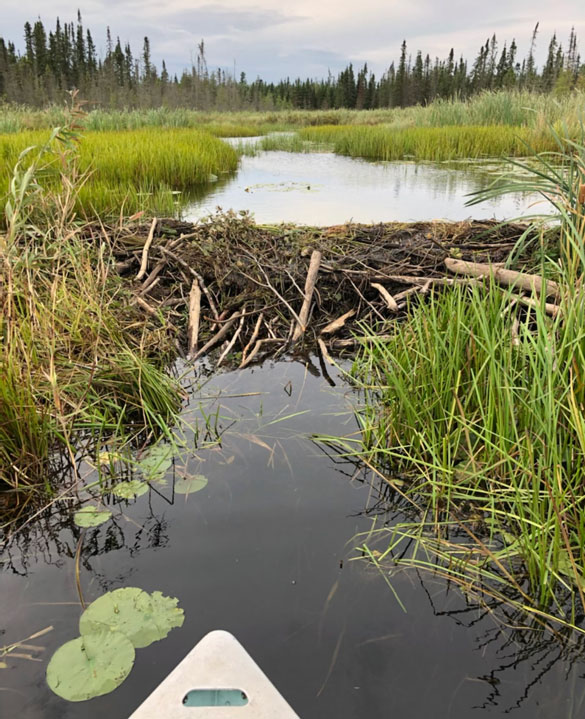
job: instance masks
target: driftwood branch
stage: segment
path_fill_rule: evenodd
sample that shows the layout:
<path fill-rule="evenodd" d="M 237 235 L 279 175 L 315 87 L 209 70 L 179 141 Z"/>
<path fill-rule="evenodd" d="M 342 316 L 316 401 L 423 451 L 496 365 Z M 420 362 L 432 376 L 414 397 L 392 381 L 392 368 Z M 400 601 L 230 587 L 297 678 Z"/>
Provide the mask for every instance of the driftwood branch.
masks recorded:
<path fill-rule="evenodd" d="M 256 356 L 261 347 L 266 344 L 277 343 L 283 343 L 283 340 L 276 338 L 265 338 L 257 341 L 252 350 L 246 359 L 246 360 L 241 363 L 240 368 L 244 368 L 252 362 Z"/>
<path fill-rule="evenodd" d="M 188 335 L 188 355 L 193 354 L 197 349 L 200 318 L 201 290 L 197 279 L 193 279 L 189 297 L 189 312 Z"/>
<path fill-rule="evenodd" d="M 333 366 L 337 365 L 330 355 L 326 345 L 322 338 L 318 337 L 317 339 L 318 345 L 322 355 L 323 359 L 328 363 Z"/>
<path fill-rule="evenodd" d="M 550 280 L 544 280 L 541 276 L 524 273 L 487 264 L 471 262 L 450 258 L 445 258 L 445 265 L 450 272 L 469 275 L 475 277 L 493 277 L 499 284 L 529 291 L 534 291 L 540 294 L 544 293 L 548 296 L 560 298 L 560 289 L 557 283 Z"/>
<path fill-rule="evenodd" d="M 232 338 L 223 351 L 218 360 L 216 367 L 219 367 L 232 349 L 236 342 L 242 330 L 243 325 L 245 320 L 245 313 L 241 313 L 240 319 L 238 327 Z"/>
<path fill-rule="evenodd" d="M 219 320 L 219 313 L 213 298 L 204 281 L 202 276 L 195 270 L 184 260 L 175 253 L 168 249 L 161 246 L 160 250 L 186 269 L 194 277 L 198 280 L 200 286 L 207 298 L 211 310 L 216 321 Z"/>
<path fill-rule="evenodd" d="M 515 298 L 517 302 L 525 306 L 533 308 L 542 307 L 546 313 L 554 317 L 555 317 L 561 313 L 561 307 L 555 304 L 551 303 L 545 303 L 542 306 L 540 300 L 532 297 L 527 297 L 519 296 Z"/>
<path fill-rule="evenodd" d="M 231 316 L 227 322 L 223 324 L 219 331 L 198 351 L 193 355 L 192 359 L 195 360 L 208 351 L 212 347 L 225 337 L 231 327 L 241 314 L 236 311 Z"/>
<path fill-rule="evenodd" d="M 399 308 L 396 301 L 383 285 L 372 281 L 371 286 L 378 290 L 378 291 L 384 300 L 389 310 L 393 312 L 397 312 Z"/>
<path fill-rule="evenodd" d="M 332 334 L 344 326 L 347 319 L 348 319 L 356 314 L 356 309 L 351 309 L 341 316 L 331 322 L 324 327 L 321 331 L 320 335 L 327 334 Z"/>
<path fill-rule="evenodd" d="M 240 368 L 244 367 L 247 358 L 247 354 L 256 341 L 260 330 L 261 325 L 264 319 L 264 312 L 261 312 L 256 322 L 252 335 L 250 339 L 246 345 L 243 350 L 241 363 Z"/>
<path fill-rule="evenodd" d="M 305 333 L 313 294 L 321 261 L 322 255 L 320 251 L 314 250 L 312 254 L 306 279 L 304 293 L 304 300 L 299 315 L 299 321 L 293 334 L 292 343 L 296 342 Z"/>
<path fill-rule="evenodd" d="M 148 236 L 143 248 L 140 268 L 136 278 L 138 281 L 142 279 L 146 273 L 147 268 L 148 264 L 148 255 L 150 248 L 151 244 L 152 244 L 157 223 L 157 218 L 155 217 L 152 221 Z"/>

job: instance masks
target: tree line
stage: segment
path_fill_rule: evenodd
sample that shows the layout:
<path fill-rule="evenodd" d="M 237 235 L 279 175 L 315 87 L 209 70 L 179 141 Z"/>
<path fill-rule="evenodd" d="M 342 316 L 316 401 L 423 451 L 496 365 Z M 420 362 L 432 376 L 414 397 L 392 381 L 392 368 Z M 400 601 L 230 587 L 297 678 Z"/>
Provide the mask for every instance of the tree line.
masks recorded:
<path fill-rule="evenodd" d="M 534 28 L 528 54 L 520 60 L 515 40 L 501 45 L 494 34 L 481 47 L 471 63 L 451 50 L 445 59 L 433 58 L 419 50 L 412 56 L 404 40 L 399 58 L 379 78 L 365 65 L 359 69 L 350 64 L 336 76 L 331 73 L 323 79 L 287 79 L 268 83 L 259 78 L 249 82 L 243 72 L 237 78 L 223 69 L 208 69 L 203 40 L 196 48 L 195 60 L 179 74 L 169 74 L 164 59 L 159 67 L 152 61 L 149 37 L 145 37 L 139 53 L 106 30 L 105 55 L 99 57 L 91 31 L 85 28 L 79 11 L 76 22 L 62 23 L 57 19 L 54 29 L 47 31 L 40 19 L 24 25 L 24 50 L 18 51 L 14 42 L 0 38 L 0 101 L 38 107 L 62 102 L 68 90 L 78 88 L 82 97 L 102 107 L 113 108 L 187 107 L 201 110 L 280 109 L 320 109 L 339 108 L 372 109 L 426 104 L 436 99 L 467 98 L 485 90 L 514 89 L 563 94 L 578 88 L 585 89 L 585 65 L 580 62 L 576 33 L 572 29 L 565 48 L 555 34 L 549 39 L 546 60 L 539 68 L 535 60 L 538 26 Z"/>

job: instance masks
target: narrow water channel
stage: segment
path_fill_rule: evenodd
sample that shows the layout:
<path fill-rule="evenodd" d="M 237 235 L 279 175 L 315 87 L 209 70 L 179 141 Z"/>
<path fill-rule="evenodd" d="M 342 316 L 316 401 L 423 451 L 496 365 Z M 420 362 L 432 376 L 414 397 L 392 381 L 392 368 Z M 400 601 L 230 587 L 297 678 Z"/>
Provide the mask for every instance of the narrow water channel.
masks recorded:
<path fill-rule="evenodd" d="M 39 661 L 8 658 L 0 674 L 0 717 L 8 719 L 125 719 L 208 630 L 223 628 L 236 635 L 303 719 L 372 719 L 386 717 L 458 719 L 511 714 L 519 719 L 576 719 L 585 715 L 584 665 L 578 648 L 564 653 L 552 637 L 525 635 L 497 622 L 437 579 L 404 572 L 391 579 L 404 611 L 378 571 L 364 560 L 356 560 L 356 534 L 393 520 L 385 511 L 379 485 L 311 440 L 312 433 L 345 435 L 356 431 L 352 408 L 359 398 L 338 373 L 332 373 L 334 387 L 322 377 L 314 360 L 270 362 L 261 367 L 216 375 L 193 390 L 184 414 L 187 441 L 196 442 L 187 427 L 207 425 L 220 431 L 221 442 L 193 449 L 188 470 L 207 476 L 208 487 L 186 499 L 171 492 L 175 468 L 168 473 L 168 487 L 130 502 L 117 501 L 111 522 L 86 532 L 81 544 L 80 583 L 87 603 L 112 588 L 135 586 L 177 597 L 186 614 L 185 624 L 161 641 L 137 652 L 135 665 L 128 679 L 112 694 L 73 705 L 52 694 L 44 682 L 47 660 L 58 646 L 76 635 L 80 609 L 75 576 L 75 557 L 80 535 L 65 505 L 56 504 L 18 535 L 3 553 L 0 586 L 2 644 L 10 644 L 50 625 L 54 629 L 33 643 L 45 646 Z"/>

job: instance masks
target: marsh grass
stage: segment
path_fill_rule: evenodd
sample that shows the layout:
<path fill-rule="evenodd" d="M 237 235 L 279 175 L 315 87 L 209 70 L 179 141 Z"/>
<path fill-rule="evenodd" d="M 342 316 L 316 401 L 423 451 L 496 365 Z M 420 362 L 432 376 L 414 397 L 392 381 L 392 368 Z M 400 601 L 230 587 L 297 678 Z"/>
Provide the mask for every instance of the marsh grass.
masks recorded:
<path fill-rule="evenodd" d="M 486 605 L 486 597 L 522 608 L 541 625 L 584 631 L 585 575 L 585 290 L 583 285 L 585 221 L 582 189 L 585 185 L 585 145 L 550 130 L 557 147 L 556 156 L 534 154 L 530 177 L 484 191 L 483 196 L 521 189 L 539 191 L 554 204 L 560 226 L 558 260 L 543 259 L 540 273 L 553 276 L 561 286 L 560 312 L 554 317 L 547 315 L 542 298 L 531 308 L 518 309 L 510 292 L 494 284 L 473 288 L 453 287 L 433 295 L 425 302 L 413 306 L 406 323 L 383 332 L 392 334 L 388 341 L 379 340 L 376 328 L 365 329 L 362 349 L 351 372 L 365 399 L 358 413 L 361 437 L 340 443 L 345 452 L 357 455 L 386 481 L 400 499 L 400 516 L 386 528 L 362 538 L 365 554 L 390 575 L 401 567 L 429 570 L 458 584 L 467 595 Z"/>
<path fill-rule="evenodd" d="M 506 126 L 455 126 L 394 128 L 390 126 L 359 127 L 353 126 L 327 126 L 302 129 L 298 134 L 302 140 L 323 144 L 328 142 L 337 154 L 383 161 L 402 160 L 417 160 L 444 161 L 493 157 L 525 156 L 529 146 L 539 152 L 555 149 L 556 145 L 549 133 L 529 128 Z"/>
<path fill-rule="evenodd" d="M 87 178 L 77 165 L 78 129 L 72 119 L 67 127 L 55 129 L 46 145 L 24 153 L 15 166 L 6 203 L 6 232 L 0 238 L 0 489 L 12 489 L 17 504 L 28 501 L 31 487 L 50 491 L 52 458 L 64 454 L 76 465 L 80 442 L 88 453 L 99 451 L 102 441 L 122 446 L 168 434 L 180 408 L 181 394 L 176 382 L 164 371 L 174 348 L 162 317 L 148 321 L 134 305 L 114 270 L 114 256 L 106 235 L 98 243 L 83 236 L 83 227 L 72 223 L 78 190 Z M 40 182 L 50 170 L 52 179 L 48 187 Z"/>
<path fill-rule="evenodd" d="M 237 168 L 238 156 L 235 150 L 225 143 L 207 133 L 194 129 L 160 129 L 145 128 L 131 131 L 84 132 L 77 166 L 86 179 L 77 194 L 77 213 L 89 216 L 119 214 L 121 205 L 128 214 L 141 210 L 155 210 L 160 213 L 174 214 L 180 193 L 207 184 L 210 176 L 233 172 Z M 12 176 L 12 171 L 20 155 L 27 147 L 42 146 L 50 136 L 48 132 L 41 130 L 0 135 L 0 184 L 6 188 Z M 46 165 L 43 171 L 43 182 L 50 184 L 52 175 L 57 186 L 61 180 L 58 163 Z M 25 158 L 23 165 L 28 166 Z"/>
<path fill-rule="evenodd" d="M 370 125 L 387 124 L 397 127 L 461 125 L 505 125 L 544 128 L 550 123 L 565 122 L 571 124 L 578 123 L 585 100 L 585 93 L 577 91 L 560 96 L 530 92 L 504 91 L 492 92 L 486 91 L 466 101 L 437 100 L 427 106 L 368 110 L 335 109 L 310 111 L 286 110 L 262 112 L 249 110 L 234 112 L 206 112 L 164 107 L 146 110 L 110 110 L 97 108 L 89 112 L 86 124 L 87 131 L 107 131 L 148 127 L 201 128 L 221 136 L 250 136 L 275 131 L 283 131 L 318 125 Z M 19 106 L 4 106 L 0 115 L 0 134 L 53 127 L 64 123 L 64 109 L 53 106 L 41 111 Z"/>

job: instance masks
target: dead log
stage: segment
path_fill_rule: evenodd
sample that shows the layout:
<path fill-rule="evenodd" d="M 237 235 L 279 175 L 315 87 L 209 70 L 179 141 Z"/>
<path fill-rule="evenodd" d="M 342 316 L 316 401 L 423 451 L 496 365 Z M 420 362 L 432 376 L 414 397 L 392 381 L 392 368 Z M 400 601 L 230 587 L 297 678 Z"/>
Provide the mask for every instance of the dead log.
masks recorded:
<path fill-rule="evenodd" d="M 303 335 L 306 330 L 306 326 L 308 319 L 310 307 L 320 264 L 322 255 L 320 251 L 314 250 L 312 254 L 306 279 L 304 293 L 304 299 L 299 316 L 299 321 L 295 330 L 292 341 L 295 342 Z"/>
<path fill-rule="evenodd" d="M 551 297 L 560 298 L 560 289 L 557 283 L 550 280 L 544 280 L 541 276 L 524 273 L 487 264 L 465 261 L 452 258 L 445 258 L 445 265 L 450 272 L 469 275 L 475 277 L 491 277 L 501 284 L 507 286 L 528 291 L 534 291 L 540 294 L 544 293 Z"/>
<path fill-rule="evenodd" d="M 197 279 L 193 279 L 189 299 L 189 311 L 188 334 L 188 355 L 193 354 L 197 349 L 200 318 L 201 294 L 201 290 Z"/>
<path fill-rule="evenodd" d="M 146 273 L 148 262 L 148 255 L 151 244 L 152 244 L 157 223 L 157 218 L 155 217 L 152 221 L 148 236 L 143 248 L 142 252 L 141 265 L 138 273 L 135 279 L 138 281 L 142 279 Z"/>

